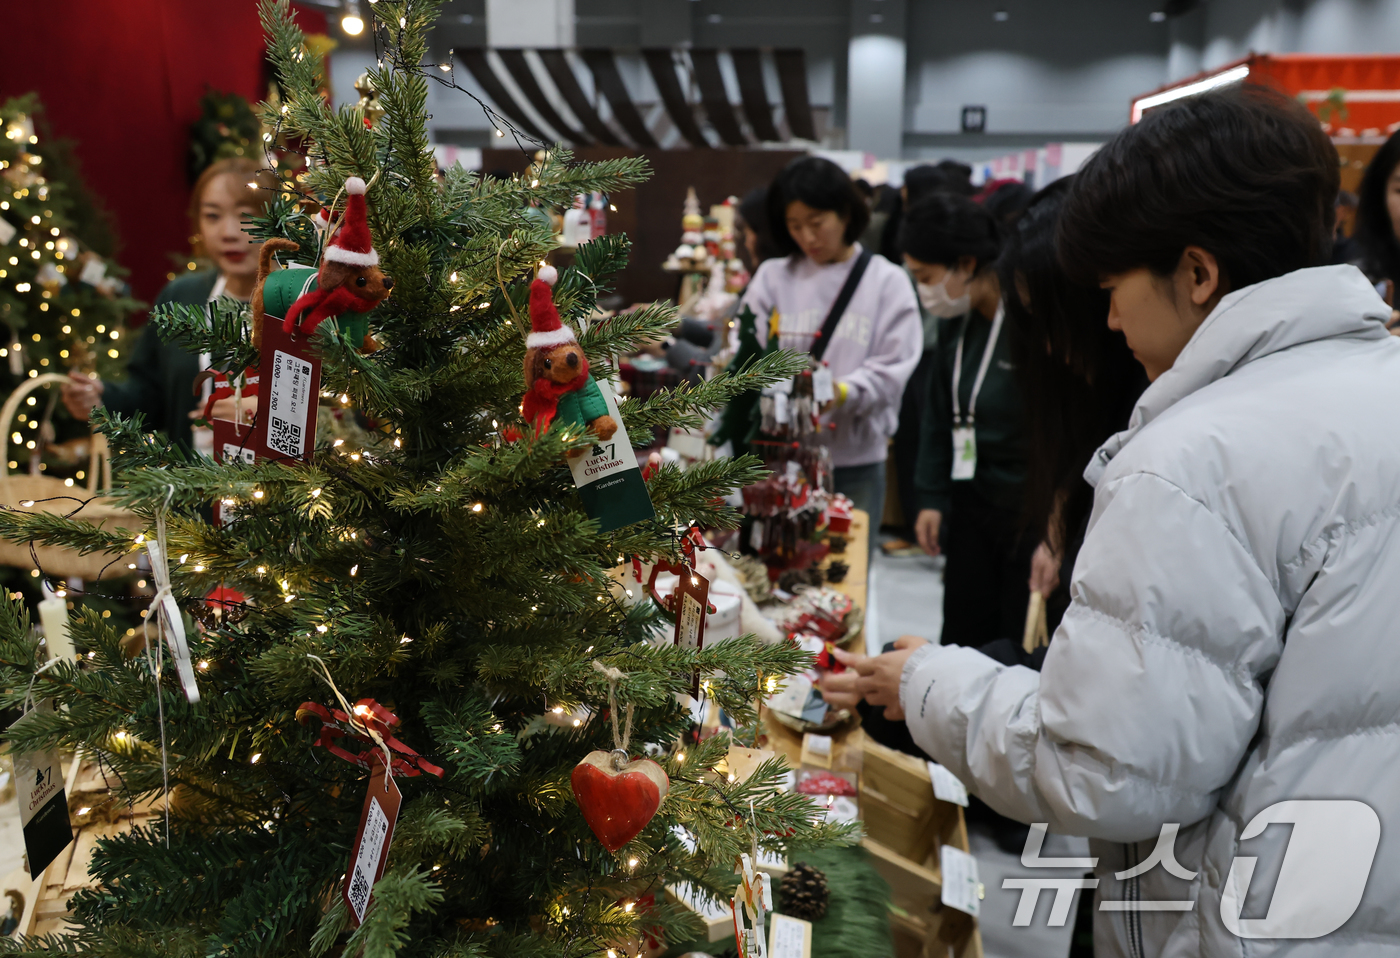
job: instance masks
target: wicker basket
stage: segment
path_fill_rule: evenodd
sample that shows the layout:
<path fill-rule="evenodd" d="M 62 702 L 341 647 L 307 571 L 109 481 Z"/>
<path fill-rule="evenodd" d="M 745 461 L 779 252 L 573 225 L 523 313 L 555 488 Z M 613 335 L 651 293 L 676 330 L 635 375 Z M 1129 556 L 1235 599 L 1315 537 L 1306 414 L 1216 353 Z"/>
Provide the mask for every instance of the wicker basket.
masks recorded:
<path fill-rule="evenodd" d="M 25 397 L 39 387 L 66 382 L 69 377 L 51 372 L 29 379 L 13 392 L 0 410 L 0 505 L 11 510 L 68 514 L 82 506 L 74 518 L 84 520 L 100 528 L 139 524 L 140 520 L 135 514 L 116 506 L 111 499 L 95 495 L 98 489 L 111 487 L 111 468 L 106 437 L 100 434 L 92 435 L 86 490 L 65 484 L 63 480 L 42 475 L 8 474 L 10 434 L 15 415 Z M 35 554 L 44 575 L 91 580 L 100 578 L 105 570 L 109 576 L 125 574 L 128 570 L 117 562 L 121 552 L 84 554 L 75 549 L 57 546 L 32 546 L 0 540 L 0 564 L 22 568 L 34 568 Z"/>

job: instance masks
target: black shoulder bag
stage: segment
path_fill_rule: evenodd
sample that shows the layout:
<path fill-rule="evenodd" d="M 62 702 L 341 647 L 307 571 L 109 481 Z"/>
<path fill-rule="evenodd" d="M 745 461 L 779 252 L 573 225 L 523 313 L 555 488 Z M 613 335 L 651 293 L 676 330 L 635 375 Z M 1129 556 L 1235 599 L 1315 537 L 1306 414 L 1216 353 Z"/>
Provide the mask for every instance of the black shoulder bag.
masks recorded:
<path fill-rule="evenodd" d="M 873 256 L 872 251 L 868 249 L 863 249 L 852 267 L 809 351 L 814 363 L 820 364 L 836 328 L 844 314 Z"/>

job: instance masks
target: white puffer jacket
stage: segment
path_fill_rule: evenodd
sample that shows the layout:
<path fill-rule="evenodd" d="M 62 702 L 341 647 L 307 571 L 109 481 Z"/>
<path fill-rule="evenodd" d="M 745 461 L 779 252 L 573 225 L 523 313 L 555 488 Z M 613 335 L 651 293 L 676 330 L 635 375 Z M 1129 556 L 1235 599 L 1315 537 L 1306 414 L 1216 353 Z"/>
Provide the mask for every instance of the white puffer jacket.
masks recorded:
<path fill-rule="evenodd" d="M 900 696 L 914 739 L 994 808 L 1015 819 L 1094 839 L 1100 901 L 1193 901 L 1189 911 L 1096 910 L 1096 954 L 1103 956 L 1400 956 L 1400 341 L 1383 330 L 1391 311 L 1355 267 L 1305 269 L 1229 294 L 1202 324 L 1174 365 L 1144 393 L 1127 429 L 1101 447 L 1085 476 L 1096 488 L 1092 518 L 1071 579 L 1072 602 L 1040 672 L 999 665 L 969 648 L 927 646 L 910 656 Z M 1138 877 L 1113 878 L 1150 857 L 1164 822 L 1182 825 L 1173 850 L 1185 881 L 1156 866 Z"/>

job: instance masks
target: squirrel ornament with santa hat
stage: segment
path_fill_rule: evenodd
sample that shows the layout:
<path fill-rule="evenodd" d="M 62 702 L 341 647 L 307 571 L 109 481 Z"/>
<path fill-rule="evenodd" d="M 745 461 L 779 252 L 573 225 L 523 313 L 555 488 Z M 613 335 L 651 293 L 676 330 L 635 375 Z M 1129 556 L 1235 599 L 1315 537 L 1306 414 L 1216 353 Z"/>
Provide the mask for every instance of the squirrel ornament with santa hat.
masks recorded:
<path fill-rule="evenodd" d="M 589 364 L 572 330 L 561 321 L 553 300 L 552 287 L 557 280 L 556 268 L 546 265 L 541 268 L 531 286 L 529 300 L 531 331 L 527 337 L 524 361 L 524 380 L 527 387 L 521 409 L 525 420 L 535 426 L 537 435 L 547 431 L 555 419 L 587 427 L 602 441 L 610 440 L 619 426 L 612 417 L 598 385 L 589 372 Z M 576 450 L 570 455 L 579 456 L 583 450 Z"/>
<path fill-rule="evenodd" d="M 367 352 L 375 349 L 367 318 L 339 318 L 346 312 L 366 314 L 387 299 L 394 282 L 379 269 L 379 258 L 369 230 L 365 197 L 367 187 L 363 178 L 352 176 L 345 181 L 346 207 L 339 219 L 332 222 L 327 211 L 321 211 L 330 232 L 318 269 L 297 265 L 273 271 L 274 254 L 300 250 L 298 242 L 276 236 L 262 243 L 251 306 L 253 344 L 261 350 L 265 316 L 280 320 L 283 332 L 309 338 L 324 320 L 333 318 L 344 337 Z M 205 378 L 212 377 L 215 383 L 202 414 L 210 420 L 215 403 L 235 395 L 235 388 L 224 373 L 210 370 L 197 377 L 193 386 L 197 394 Z M 258 370 L 248 369 L 241 395 L 248 400 L 258 395 Z M 251 419 L 256 407 L 250 404 L 244 411 L 244 418 Z"/>
<path fill-rule="evenodd" d="M 292 268 L 270 273 L 272 254 L 278 251 L 297 251 L 298 244 L 288 239 L 274 238 L 263 243 L 252 305 L 254 338 L 260 337 L 263 314 L 283 317 L 283 332 L 310 336 L 321 322 L 347 312 L 366 313 L 378 306 L 390 293 L 394 282 L 379 269 L 379 256 L 373 245 L 367 219 L 365 195 L 367 187 L 363 178 L 352 176 L 345 181 L 346 206 L 341 218 L 327 226 L 332 232 L 321 257 L 320 269 Z M 339 326 L 352 342 L 361 342 L 368 333 L 368 320 L 340 321 Z"/>

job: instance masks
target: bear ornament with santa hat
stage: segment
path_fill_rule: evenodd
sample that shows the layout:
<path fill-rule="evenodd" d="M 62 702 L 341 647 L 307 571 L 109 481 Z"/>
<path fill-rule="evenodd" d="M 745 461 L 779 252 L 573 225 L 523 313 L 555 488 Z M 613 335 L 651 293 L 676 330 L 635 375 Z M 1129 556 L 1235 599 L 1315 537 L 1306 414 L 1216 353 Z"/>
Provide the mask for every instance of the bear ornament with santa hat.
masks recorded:
<path fill-rule="evenodd" d="M 532 329 L 527 338 L 524 365 L 525 394 L 521 409 L 525 420 L 535 426 L 536 434 L 545 432 L 556 418 L 591 430 L 601 442 L 611 439 L 618 427 L 596 382 L 589 372 L 589 364 L 572 330 L 561 321 L 553 300 L 552 287 L 557 280 L 557 270 L 547 264 L 541 268 L 530 289 L 529 305 Z"/>

